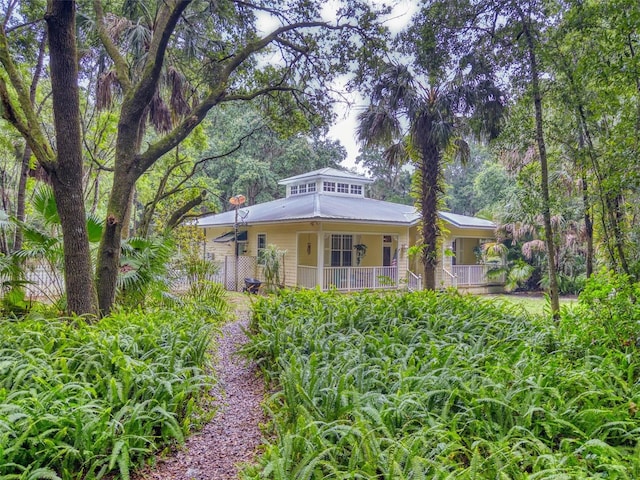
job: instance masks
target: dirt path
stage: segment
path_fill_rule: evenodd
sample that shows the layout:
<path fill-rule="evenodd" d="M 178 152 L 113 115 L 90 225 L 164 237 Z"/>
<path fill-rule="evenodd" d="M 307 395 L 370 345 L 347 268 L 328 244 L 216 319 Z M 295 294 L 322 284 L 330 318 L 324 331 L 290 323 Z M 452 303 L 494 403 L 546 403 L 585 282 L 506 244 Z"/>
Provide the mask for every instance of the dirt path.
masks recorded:
<path fill-rule="evenodd" d="M 262 439 L 259 425 L 266 420 L 260 405 L 264 397 L 264 385 L 255 365 L 239 357 L 235 352 L 247 339 L 242 330 L 248 325 L 248 309 L 243 305 L 237 305 L 237 320 L 224 326 L 218 341 L 219 349 L 215 360 L 214 369 L 219 383 L 213 393 L 216 398 L 215 406 L 219 409 L 216 416 L 200 431 L 188 439 L 183 449 L 159 461 L 153 469 L 146 469 L 132 478 L 140 480 L 235 480 L 237 476 L 237 464 L 252 460 Z"/>

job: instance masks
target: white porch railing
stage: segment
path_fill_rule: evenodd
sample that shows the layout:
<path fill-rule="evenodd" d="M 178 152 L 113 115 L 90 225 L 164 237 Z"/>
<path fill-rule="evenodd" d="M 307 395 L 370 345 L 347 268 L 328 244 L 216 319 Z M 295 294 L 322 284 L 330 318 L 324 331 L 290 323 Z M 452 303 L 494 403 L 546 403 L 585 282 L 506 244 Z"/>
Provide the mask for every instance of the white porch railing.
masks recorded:
<path fill-rule="evenodd" d="M 452 265 L 452 273 L 456 276 L 458 285 L 484 285 L 505 283 L 503 277 L 492 279 L 487 279 L 487 272 L 491 269 L 496 267 L 492 265 Z"/>
<path fill-rule="evenodd" d="M 458 284 L 458 278 L 456 273 L 453 273 L 443 267 L 443 272 L 446 278 L 450 279 L 449 280 L 450 286 L 454 288 L 457 288 Z M 446 279 L 445 281 L 445 286 L 446 284 Z"/>
<path fill-rule="evenodd" d="M 417 291 L 422 290 L 423 286 L 422 285 L 422 275 L 417 275 L 409 270 L 407 272 L 407 289 L 410 291 Z"/>
<path fill-rule="evenodd" d="M 312 289 L 316 287 L 317 283 L 317 268 L 313 266 L 307 266 L 301 265 L 297 267 L 297 285 L 303 288 Z"/>
<path fill-rule="evenodd" d="M 369 289 L 373 290 L 382 289 L 393 289 L 398 288 L 399 284 L 398 271 L 397 267 L 387 266 L 381 266 L 377 267 L 326 267 L 322 268 L 322 282 L 321 289 L 326 290 L 333 288 L 343 291 L 353 291 Z M 317 285 L 317 267 L 309 266 L 298 266 L 297 271 L 297 285 L 306 288 L 315 288 Z"/>

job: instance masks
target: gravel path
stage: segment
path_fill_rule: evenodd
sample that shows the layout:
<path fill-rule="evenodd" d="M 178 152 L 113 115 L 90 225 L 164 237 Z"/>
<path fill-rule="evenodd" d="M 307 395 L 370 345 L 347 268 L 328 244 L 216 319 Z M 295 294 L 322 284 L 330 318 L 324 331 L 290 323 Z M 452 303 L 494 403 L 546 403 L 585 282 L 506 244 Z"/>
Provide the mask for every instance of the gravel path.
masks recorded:
<path fill-rule="evenodd" d="M 256 366 L 235 354 L 237 348 L 247 340 L 243 332 L 248 323 L 248 312 L 239 310 L 238 315 L 240 319 L 224 326 L 218 341 L 219 348 L 214 366 L 218 383 L 212 394 L 217 398 L 213 405 L 219 409 L 216 416 L 199 432 L 187 439 L 184 448 L 160 460 L 154 468 L 141 471 L 133 479 L 138 480 L 237 480 L 237 465 L 252 460 L 263 437 L 259 427 L 266 419 L 260 405 L 264 398 L 264 382 L 258 374 Z"/>

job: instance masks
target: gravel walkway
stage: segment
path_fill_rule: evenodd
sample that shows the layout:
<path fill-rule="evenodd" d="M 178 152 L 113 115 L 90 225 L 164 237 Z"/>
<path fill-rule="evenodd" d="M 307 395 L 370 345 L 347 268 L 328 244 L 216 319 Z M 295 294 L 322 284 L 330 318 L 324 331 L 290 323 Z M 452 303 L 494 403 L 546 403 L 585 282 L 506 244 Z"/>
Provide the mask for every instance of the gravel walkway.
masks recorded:
<path fill-rule="evenodd" d="M 248 326 L 248 312 L 238 311 L 239 319 L 224 326 L 218 341 L 219 348 L 214 366 L 218 383 L 212 394 L 217 398 L 213 405 L 219 409 L 216 416 L 199 432 L 187 439 L 184 448 L 165 458 L 160 459 L 153 469 L 145 469 L 132 478 L 137 480 L 237 480 L 237 464 L 252 461 L 262 437 L 259 425 L 267 420 L 260 406 L 264 398 L 264 383 L 257 370 L 256 366 L 235 354 L 237 347 L 247 341 L 242 329 Z"/>

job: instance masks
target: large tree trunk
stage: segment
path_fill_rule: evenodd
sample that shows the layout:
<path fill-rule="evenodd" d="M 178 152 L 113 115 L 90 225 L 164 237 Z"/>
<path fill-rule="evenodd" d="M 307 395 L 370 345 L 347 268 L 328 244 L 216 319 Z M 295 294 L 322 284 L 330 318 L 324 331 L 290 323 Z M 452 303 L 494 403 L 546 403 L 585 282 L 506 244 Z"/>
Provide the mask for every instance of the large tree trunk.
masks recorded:
<path fill-rule="evenodd" d="M 51 175 L 52 185 L 57 204 L 63 235 L 65 279 L 68 312 L 75 314 L 96 314 L 96 296 L 94 288 L 82 188 L 83 173 L 76 43 L 75 30 L 75 2 L 68 1 L 64 2 L 49 0 L 46 17 L 50 56 L 50 65 L 57 152 L 57 162 Z"/>
<path fill-rule="evenodd" d="M 429 144 L 422 147 L 422 157 L 419 172 L 421 176 L 420 183 L 420 206 L 422 217 L 422 236 L 423 248 L 421 257 L 424 268 L 424 290 L 436 290 L 437 243 L 439 234 L 438 215 L 438 200 L 440 165 L 440 153 L 436 145 Z M 424 133 L 429 136 L 429 131 Z"/>

